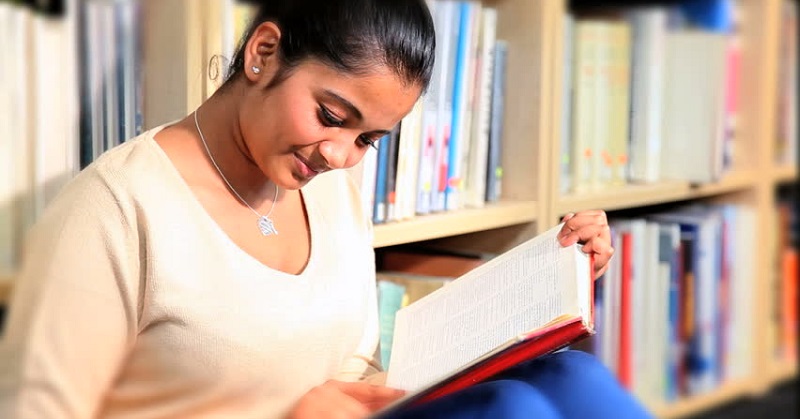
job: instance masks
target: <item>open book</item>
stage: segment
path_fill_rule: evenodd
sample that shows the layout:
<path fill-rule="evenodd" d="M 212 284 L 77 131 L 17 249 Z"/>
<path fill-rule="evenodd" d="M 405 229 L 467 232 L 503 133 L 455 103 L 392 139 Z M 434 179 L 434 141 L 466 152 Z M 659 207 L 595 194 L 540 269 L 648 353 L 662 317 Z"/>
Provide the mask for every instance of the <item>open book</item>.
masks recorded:
<path fill-rule="evenodd" d="M 391 361 L 387 371 L 387 386 L 406 390 L 408 394 L 386 410 L 434 399 L 484 380 L 516 364 L 562 348 L 593 333 L 593 273 L 591 257 L 580 250 L 580 245 L 562 247 L 556 238 L 562 225 L 558 226 L 506 252 L 397 312 L 396 316 Z"/>

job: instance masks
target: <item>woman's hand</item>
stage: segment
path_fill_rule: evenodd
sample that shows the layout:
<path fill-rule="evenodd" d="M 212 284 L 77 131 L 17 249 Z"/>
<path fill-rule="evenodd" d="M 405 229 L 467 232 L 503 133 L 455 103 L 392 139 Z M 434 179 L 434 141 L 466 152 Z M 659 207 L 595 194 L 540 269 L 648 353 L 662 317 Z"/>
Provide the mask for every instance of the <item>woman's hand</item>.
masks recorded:
<path fill-rule="evenodd" d="M 611 242 L 610 229 L 605 212 L 601 210 L 592 210 L 566 215 L 561 221 L 565 223 L 557 238 L 564 247 L 577 243 L 583 244 L 582 251 L 594 255 L 594 265 L 595 279 L 601 276 L 606 270 L 609 261 L 614 252 Z"/>
<path fill-rule="evenodd" d="M 286 419 L 314 419 L 318 418 L 345 419 L 363 418 L 405 395 L 403 391 L 383 386 L 374 385 L 362 382 L 347 382 L 330 380 L 312 389 L 303 396 L 292 409 Z"/>

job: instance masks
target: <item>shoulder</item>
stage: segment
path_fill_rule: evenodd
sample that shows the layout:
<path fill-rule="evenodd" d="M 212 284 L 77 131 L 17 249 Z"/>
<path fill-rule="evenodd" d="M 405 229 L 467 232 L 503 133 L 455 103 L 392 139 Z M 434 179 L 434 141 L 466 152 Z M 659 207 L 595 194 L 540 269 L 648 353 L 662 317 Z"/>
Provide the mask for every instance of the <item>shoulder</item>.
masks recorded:
<path fill-rule="evenodd" d="M 159 148 L 154 139 L 155 133 L 159 131 L 161 127 L 145 132 L 139 136 L 125 142 L 106 152 L 84 170 L 79 176 L 84 175 L 89 178 L 95 178 L 102 181 L 113 189 L 117 190 L 131 188 L 139 181 L 148 180 L 155 176 L 161 176 L 164 172 L 164 160 L 166 156 L 161 155 Z"/>
<path fill-rule="evenodd" d="M 148 190 L 152 190 L 156 182 L 152 181 L 162 171 L 159 167 L 158 156 L 153 147 L 158 147 L 152 140 L 153 131 L 149 131 L 108 151 L 80 172 L 64 186 L 52 201 L 48 203 L 42 219 L 45 224 L 48 219 L 76 216 L 85 217 L 121 218 L 132 224 L 135 217 L 137 196 Z"/>

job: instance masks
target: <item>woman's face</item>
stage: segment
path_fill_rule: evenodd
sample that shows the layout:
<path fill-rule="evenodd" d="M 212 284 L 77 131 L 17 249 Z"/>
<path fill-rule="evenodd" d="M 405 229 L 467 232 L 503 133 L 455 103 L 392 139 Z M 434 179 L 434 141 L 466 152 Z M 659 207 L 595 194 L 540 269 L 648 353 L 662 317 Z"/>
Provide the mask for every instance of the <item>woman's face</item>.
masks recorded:
<path fill-rule="evenodd" d="M 299 189 L 320 173 L 330 170 L 348 168 L 357 164 L 370 146 L 378 146 L 376 141 L 391 130 L 410 111 L 422 91 L 420 87 L 406 84 L 390 70 L 380 67 L 365 77 L 348 75 L 316 61 L 309 61 L 298 66 L 284 81 L 265 91 L 259 82 L 253 87 L 254 93 L 249 95 L 240 115 L 240 126 L 244 145 L 252 160 L 272 182 L 285 189 Z"/>

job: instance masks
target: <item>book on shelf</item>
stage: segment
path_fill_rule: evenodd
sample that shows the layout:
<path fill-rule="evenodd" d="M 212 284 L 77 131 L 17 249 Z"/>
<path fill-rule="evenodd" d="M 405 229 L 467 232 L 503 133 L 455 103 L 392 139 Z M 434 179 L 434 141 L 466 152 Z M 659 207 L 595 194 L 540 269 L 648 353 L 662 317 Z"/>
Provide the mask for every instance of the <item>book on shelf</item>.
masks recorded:
<path fill-rule="evenodd" d="M 670 5 L 627 7 L 607 13 L 573 11 L 564 14 L 564 58 L 562 62 L 564 83 L 558 87 L 563 97 L 560 133 L 559 188 L 561 194 L 598 192 L 609 186 L 622 186 L 629 183 L 650 183 L 669 180 L 697 183 L 715 182 L 741 158 L 736 132 L 742 54 L 736 20 L 738 8 L 734 5 L 722 8 L 714 1 L 686 8 Z"/>
<path fill-rule="evenodd" d="M 505 113 L 505 107 L 506 69 L 508 57 L 508 42 L 503 40 L 496 40 L 492 57 L 493 63 L 493 68 L 490 105 L 490 117 L 488 153 L 488 158 L 486 174 L 486 184 L 485 201 L 490 202 L 497 202 L 502 195 L 502 180 L 503 176 L 502 155 L 503 121 Z"/>
<path fill-rule="evenodd" d="M 746 205 L 716 204 L 696 206 L 680 206 L 664 212 L 652 213 L 643 218 L 615 219 L 610 222 L 612 245 L 616 250 L 606 272 L 595 284 L 595 333 L 586 349 L 596 355 L 638 399 L 648 405 L 661 405 L 714 390 L 723 382 L 747 379 L 753 372 L 755 324 L 751 310 L 756 272 L 752 244 L 756 236 L 757 226 L 755 212 Z"/>
<path fill-rule="evenodd" d="M 594 333 L 593 289 L 592 262 L 590 256 L 581 251 L 579 245 L 564 247 L 557 240 L 558 226 L 492 259 L 396 312 L 392 343 L 392 357 L 387 369 L 387 386 L 409 391 L 405 397 L 381 412 L 437 398 L 485 380 L 517 364 L 563 348 Z"/>

